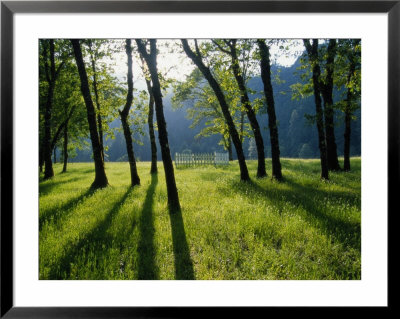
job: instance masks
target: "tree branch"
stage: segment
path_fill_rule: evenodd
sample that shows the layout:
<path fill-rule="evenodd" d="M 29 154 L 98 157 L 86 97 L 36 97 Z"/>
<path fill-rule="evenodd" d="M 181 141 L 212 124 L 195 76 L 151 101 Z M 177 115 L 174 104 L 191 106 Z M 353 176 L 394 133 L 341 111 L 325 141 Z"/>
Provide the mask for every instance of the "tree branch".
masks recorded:
<path fill-rule="evenodd" d="M 308 55 L 311 55 L 312 51 L 312 47 L 310 43 L 310 40 L 308 39 L 303 39 L 304 47 L 305 45 Z"/>
<path fill-rule="evenodd" d="M 197 39 L 194 39 L 195 45 L 196 53 L 198 57 L 199 58 L 201 59 L 202 57 L 198 46 Z"/>
<path fill-rule="evenodd" d="M 57 78 L 61 69 L 65 63 L 65 61 L 62 61 L 58 68 L 57 69 L 55 73 L 54 81 L 56 81 Z"/>
<path fill-rule="evenodd" d="M 139 52 L 143 57 L 146 60 L 150 59 L 149 58 L 149 54 L 147 52 L 146 46 L 141 39 L 135 39 L 135 41 L 138 47 Z"/>
<path fill-rule="evenodd" d="M 76 107 L 76 105 L 75 105 L 71 108 L 70 112 L 65 120 L 61 123 L 56 132 L 52 140 L 51 145 L 51 150 L 53 150 L 60 136 L 60 134 L 63 129 L 69 121 L 72 116 L 74 111 Z"/>
<path fill-rule="evenodd" d="M 211 41 L 217 46 L 220 51 L 225 53 L 229 55 L 231 55 L 231 52 L 225 49 L 217 42 L 213 39 Z M 226 41 L 225 39 L 224 41 Z"/>
<path fill-rule="evenodd" d="M 45 70 L 45 74 L 47 82 L 50 83 L 51 80 L 50 79 L 49 71 L 48 58 L 47 44 L 46 40 L 44 40 L 42 41 L 43 47 L 43 54 Z"/>

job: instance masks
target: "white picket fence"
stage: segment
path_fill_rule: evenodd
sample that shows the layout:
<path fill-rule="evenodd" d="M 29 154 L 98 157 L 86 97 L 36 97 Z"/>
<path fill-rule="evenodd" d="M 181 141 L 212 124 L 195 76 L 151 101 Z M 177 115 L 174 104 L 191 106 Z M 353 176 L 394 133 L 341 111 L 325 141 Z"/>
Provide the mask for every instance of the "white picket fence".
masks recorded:
<path fill-rule="evenodd" d="M 207 165 L 229 165 L 229 158 L 228 153 L 219 153 L 215 152 L 213 153 L 189 153 L 191 154 L 185 153 L 175 153 L 175 164 L 177 168 L 180 167 L 198 166 Z"/>

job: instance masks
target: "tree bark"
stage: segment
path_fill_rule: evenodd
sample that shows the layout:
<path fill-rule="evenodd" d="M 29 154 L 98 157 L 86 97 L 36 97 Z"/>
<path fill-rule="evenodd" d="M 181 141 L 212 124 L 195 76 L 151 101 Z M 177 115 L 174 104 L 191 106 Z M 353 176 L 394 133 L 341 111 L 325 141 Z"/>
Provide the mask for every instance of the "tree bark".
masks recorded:
<path fill-rule="evenodd" d="M 50 144 L 52 150 L 54 149 L 60 137 L 60 135 L 64 128 L 68 123 L 73 114 L 74 110 L 75 110 L 76 106 L 73 106 L 70 111 L 66 118 L 59 126 L 56 131 Z"/>
<path fill-rule="evenodd" d="M 233 161 L 232 146 L 232 141 L 230 136 L 229 135 L 228 142 L 228 151 L 229 161 L 231 162 Z"/>
<path fill-rule="evenodd" d="M 41 174 L 43 172 L 44 158 L 44 152 L 43 139 L 39 146 L 39 170 Z"/>
<path fill-rule="evenodd" d="M 318 134 L 319 148 L 320 152 L 321 170 L 321 179 L 329 180 L 329 176 L 327 162 L 327 154 L 325 140 L 325 133 L 324 126 L 322 105 L 320 87 L 320 67 L 318 61 L 318 39 L 314 39 L 311 46 L 310 41 L 305 39 L 304 44 L 306 48 L 312 68 L 312 77 L 314 92 L 314 96 L 316 108 L 316 121 Z"/>
<path fill-rule="evenodd" d="M 140 185 L 140 179 L 137 172 L 136 162 L 133 149 L 132 142 L 132 138 L 130 128 L 128 122 L 128 116 L 124 113 L 120 111 L 120 115 L 124 133 L 126 144 L 128 157 L 130 168 L 131 182 L 131 186 Z"/>
<path fill-rule="evenodd" d="M 334 61 L 336 53 L 336 39 L 330 39 L 329 41 L 328 48 L 326 64 L 326 72 L 325 83 L 321 85 L 321 92 L 324 100 L 325 118 L 325 132 L 326 136 L 327 156 L 327 161 L 328 169 L 335 171 L 340 170 L 337 152 L 337 147 L 335 139 L 334 128 L 334 120 L 333 97 L 333 81 Z"/>
<path fill-rule="evenodd" d="M 102 118 L 100 112 L 100 105 L 98 92 L 97 83 L 96 65 L 96 61 L 93 55 L 92 48 L 92 44 L 91 39 L 89 42 L 91 55 L 90 53 L 93 76 L 93 88 L 95 96 L 95 102 L 97 110 L 97 119 L 98 125 L 99 139 L 103 161 L 104 161 L 104 150 L 103 135 Z"/>
<path fill-rule="evenodd" d="M 200 70 L 206 79 L 216 95 L 219 102 L 220 106 L 228 127 L 234 146 L 235 146 L 239 164 L 241 177 L 240 175 L 241 181 L 246 181 L 250 180 L 241 141 L 240 140 L 239 135 L 236 129 L 227 104 L 223 92 L 218 83 L 215 79 L 211 73 L 210 69 L 204 65 L 200 52 L 194 53 L 190 48 L 187 40 L 183 39 L 181 41 L 183 45 L 184 50 L 188 56 Z"/>
<path fill-rule="evenodd" d="M 244 125 L 245 111 L 244 113 L 241 109 L 240 120 L 240 130 L 239 135 L 240 141 L 243 145 L 244 135 Z"/>
<path fill-rule="evenodd" d="M 228 155 L 229 161 L 233 161 L 232 148 L 231 137 L 229 136 L 229 132 L 225 131 L 223 135 L 222 136 L 222 140 L 225 148 L 228 152 Z M 226 139 L 225 134 L 228 133 L 228 137 Z"/>
<path fill-rule="evenodd" d="M 232 60 L 232 70 L 239 88 L 240 92 L 241 99 L 241 103 L 244 107 L 252 129 L 256 144 L 258 158 L 257 177 L 261 178 L 267 176 L 265 164 L 264 142 L 262 137 L 260 128 L 254 110 L 251 105 L 244 79 L 241 72 L 239 64 L 239 60 L 237 55 L 236 44 L 236 40 L 230 40 L 229 45 L 230 49 L 230 53 Z"/>
<path fill-rule="evenodd" d="M 227 146 L 229 161 L 233 161 L 232 145 L 232 143 L 230 135 L 229 136 L 227 142 Z"/>
<path fill-rule="evenodd" d="M 271 79 L 270 60 L 270 55 L 268 46 L 265 44 L 264 40 L 257 40 L 258 45 L 260 50 L 261 62 L 260 64 L 261 68 L 261 77 L 263 82 L 264 88 L 264 92 L 267 104 L 268 122 L 270 133 L 271 152 L 272 160 L 272 177 L 278 180 L 282 180 L 282 175 L 280 159 L 280 150 L 279 145 L 278 130 L 276 118 L 273 91 Z"/>
<path fill-rule="evenodd" d="M 54 91 L 55 81 L 55 69 L 54 46 L 54 41 L 55 40 L 51 39 L 47 42 L 49 43 L 50 57 L 50 71 L 48 64 L 47 48 L 47 44 L 44 44 L 44 53 L 45 67 L 46 77 L 48 84 L 47 98 L 46 102 L 44 118 L 44 129 L 43 152 L 43 159 L 45 168 L 44 171 L 44 180 L 54 177 L 54 172 L 52 163 L 51 132 L 51 124 L 52 108 Z"/>
<path fill-rule="evenodd" d="M 103 159 L 101 153 L 101 148 L 97 129 L 96 116 L 94 107 L 90 92 L 87 75 L 82 55 L 80 44 L 78 39 L 70 39 L 72 44 L 81 82 L 81 90 L 85 103 L 87 111 L 87 116 L 92 147 L 93 151 L 93 155 L 95 167 L 95 179 L 91 186 L 93 189 L 105 187 L 109 184 L 105 172 Z"/>
<path fill-rule="evenodd" d="M 64 131 L 63 148 L 63 168 L 62 173 L 66 173 L 67 171 L 68 153 L 68 121 L 67 121 L 64 127 Z"/>
<path fill-rule="evenodd" d="M 128 121 L 129 113 L 132 104 L 133 98 L 133 85 L 132 62 L 132 53 L 131 40 L 127 38 L 126 43 L 126 51 L 128 63 L 128 70 L 127 75 L 128 89 L 126 103 L 122 111 L 119 111 L 123 128 L 126 144 L 128 157 L 130 168 L 131 182 L 131 186 L 140 185 L 140 179 L 137 172 L 136 162 L 133 149 L 132 133 L 131 132 Z"/>
<path fill-rule="evenodd" d="M 146 46 L 140 39 L 136 39 L 138 50 L 145 60 L 151 76 L 152 84 L 152 89 L 155 105 L 159 140 L 164 168 L 167 189 L 168 205 L 171 212 L 177 212 L 181 211 L 178 193 L 175 180 L 174 171 L 168 140 L 168 134 L 164 115 L 161 88 L 158 75 L 157 64 L 157 56 L 156 39 L 150 39 L 150 53 L 147 53 Z"/>
<path fill-rule="evenodd" d="M 59 129 L 63 128 L 63 168 L 62 173 L 68 172 L 67 171 L 68 151 L 68 126 L 70 118 L 71 118 L 76 107 L 76 105 L 74 105 L 71 109 L 69 113 L 68 112 L 67 117 L 66 119 L 60 127 Z M 66 114 L 67 112 L 67 107 L 65 110 Z M 52 142 L 54 142 L 55 145 L 56 141 L 56 140 Z M 56 138 L 57 137 L 57 133 L 55 137 Z"/>
<path fill-rule="evenodd" d="M 352 113 L 347 110 L 345 112 L 345 123 L 344 142 L 344 171 L 350 171 L 351 167 L 350 166 L 350 146 L 351 126 L 351 114 Z"/>
<path fill-rule="evenodd" d="M 148 121 L 149 133 L 151 148 L 151 167 L 150 174 L 157 173 L 157 150 L 155 138 L 154 125 L 153 121 L 154 113 L 154 99 L 152 91 L 152 89 L 150 81 L 146 79 L 146 83 L 149 95 L 149 104 Z"/>
<path fill-rule="evenodd" d="M 345 121 L 344 144 L 344 170 L 349 172 L 351 168 L 350 165 L 350 144 L 351 130 L 351 126 L 352 106 L 351 108 L 352 98 L 353 98 L 351 89 L 349 86 L 347 93 L 345 111 Z M 354 57 L 350 55 L 350 65 L 349 72 L 347 80 L 348 84 L 350 83 L 353 75 L 355 71 L 355 64 Z"/>

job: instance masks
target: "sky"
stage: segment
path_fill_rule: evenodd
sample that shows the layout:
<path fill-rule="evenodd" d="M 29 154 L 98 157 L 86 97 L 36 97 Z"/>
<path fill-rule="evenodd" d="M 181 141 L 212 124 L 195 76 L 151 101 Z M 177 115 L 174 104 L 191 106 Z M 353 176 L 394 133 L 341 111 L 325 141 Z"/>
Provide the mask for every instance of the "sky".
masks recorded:
<path fill-rule="evenodd" d="M 157 40 L 157 47 L 159 51 L 157 58 L 158 70 L 169 77 L 180 81 L 184 80 L 186 76 L 190 74 L 194 67 L 191 61 L 182 50 L 179 46 L 180 40 Z M 270 51 L 272 63 L 287 67 L 291 66 L 302 53 L 305 49 L 301 40 L 295 39 L 297 40 L 287 40 L 287 44 L 290 44 L 289 50 L 282 50 L 278 44 L 272 44 L 270 47 Z M 126 80 L 127 68 L 127 58 L 126 53 L 123 51 L 113 54 L 112 62 L 114 65 L 115 76 L 124 81 Z M 138 57 L 134 55 L 133 60 L 133 70 L 134 84 L 135 88 L 140 90 L 145 89 L 145 85 L 140 67 L 141 63 Z"/>

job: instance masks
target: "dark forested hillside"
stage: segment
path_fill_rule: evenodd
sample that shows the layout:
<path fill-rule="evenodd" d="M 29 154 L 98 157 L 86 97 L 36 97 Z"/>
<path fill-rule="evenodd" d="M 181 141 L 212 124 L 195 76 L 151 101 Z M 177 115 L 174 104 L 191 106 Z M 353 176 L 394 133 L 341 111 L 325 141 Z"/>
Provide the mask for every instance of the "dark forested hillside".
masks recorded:
<path fill-rule="evenodd" d="M 278 120 L 280 151 L 282 157 L 303 158 L 319 158 L 318 141 L 315 125 L 307 119 L 306 115 L 315 115 L 315 108 L 313 96 L 298 100 L 293 100 L 290 85 L 300 81 L 297 69 L 299 61 L 289 68 L 272 66 L 272 74 L 274 78 L 280 78 L 273 83 L 277 122 Z M 188 150 L 195 152 L 206 152 L 223 151 L 223 147 L 219 144 L 220 136 L 214 135 L 207 137 L 195 138 L 202 127 L 190 128 L 191 120 L 187 119 L 185 108 L 179 109 L 172 109 L 171 102 L 172 93 L 170 92 L 164 97 L 165 113 L 171 152 L 173 156 L 177 152 Z M 122 132 L 115 132 L 115 139 L 109 138 L 105 140 L 106 152 L 106 161 L 127 161 L 125 145 Z M 140 144 L 136 142 L 133 147 L 139 161 L 151 161 L 151 155 L 150 146 L 147 128 L 143 127 L 144 135 L 134 134 L 135 141 L 141 141 Z M 355 111 L 355 118 L 352 123 L 351 140 L 351 156 L 361 155 L 361 109 Z M 343 156 L 344 138 L 344 114 L 340 111 L 335 109 L 335 133 L 339 156 Z M 257 116 L 262 132 L 267 157 L 271 156 L 269 141 L 268 120 L 266 110 L 262 110 Z M 256 77 L 249 80 L 248 86 L 253 90 L 259 92 L 250 98 L 262 97 L 263 84 L 260 77 Z M 77 156 L 70 160 L 76 162 L 91 161 L 92 150 L 88 148 L 83 150 L 77 150 Z M 242 145 L 246 156 L 251 158 L 251 141 L 247 137 Z M 110 126 L 116 128 L 121 127 L 121 123 L 117 120 Z M 336 91 L 334 98 L 338 100 L 344 98 Z"/>

